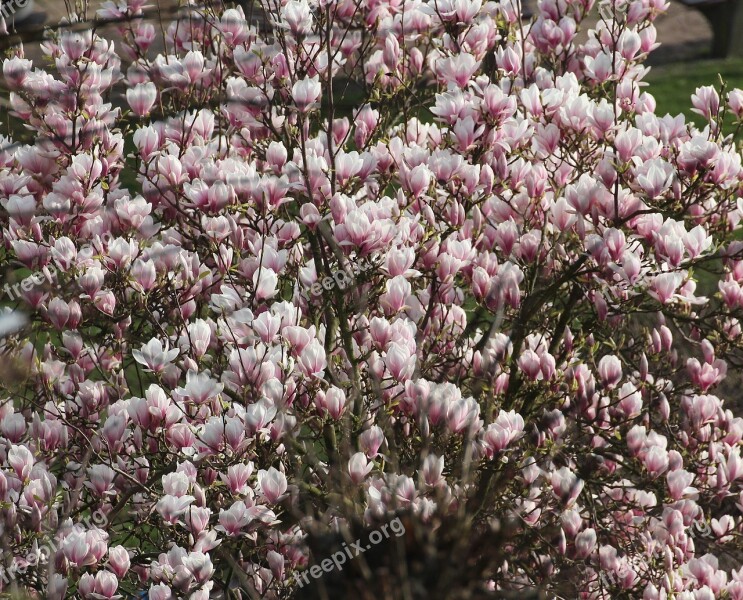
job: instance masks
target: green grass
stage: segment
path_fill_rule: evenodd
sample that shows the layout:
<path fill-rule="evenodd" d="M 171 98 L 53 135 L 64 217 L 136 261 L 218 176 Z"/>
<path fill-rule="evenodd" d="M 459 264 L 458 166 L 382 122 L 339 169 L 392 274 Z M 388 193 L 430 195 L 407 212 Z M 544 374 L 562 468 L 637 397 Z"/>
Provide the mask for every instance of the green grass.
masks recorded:
<path fill-rule="evenodd" d="M 722 60 L 703 60 L 690 63 L 682 63 L 653 68 L 646 78 L 650 85 L 647 89 L 655 98 L 657 105 L 656 114 L 661 116 L 669 113 L 674 116 L 680 113 L 686 114 L 687 120 L 694 122 L 698 127 L 703 127 L 705 122 L 701 116 L 692 112 L 691 96 L 697 87 L 711 85 L 720 90 L 720 76 L 728 89 L 743 88 L 743 58 Z M 702 295 L 713 295 L 717 290 L 717 282 L 719 277 L 704 269 L 697 269 L 695 274 L 698 285 L 697 294 Z M 733 133 L 732 119 L 728 117 L 725 121 L 724 133 Z M 717 261 L 707 266 L 713 269 L 721 267 Z M 739 132 L 737 139 L 739 142 L 742 136 Z"/>
<path fill-rule="evenodd" d="M 662 116 L 668 113 L 674 116 L 681 113 L 700 127 L 704 127 L 704 119 L 692 111 L 691 96 L 697 87 L 711 85 L 720 90 L 720 76 L 725 81 L 727 89 L 743 88 L 743 58 L 723 60 L 703 60 L 690 63 L 683 63 L 661 66 L 652 68 L 645 80 L 651 85 L 645 89 L 653 95 L 657 104 L 656 114 Z"/>

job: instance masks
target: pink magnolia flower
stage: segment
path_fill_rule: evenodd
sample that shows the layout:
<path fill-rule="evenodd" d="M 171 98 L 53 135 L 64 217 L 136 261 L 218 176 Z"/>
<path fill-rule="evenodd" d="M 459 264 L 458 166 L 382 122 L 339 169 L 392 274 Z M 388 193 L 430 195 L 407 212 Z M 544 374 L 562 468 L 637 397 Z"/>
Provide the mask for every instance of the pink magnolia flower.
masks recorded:
<path fill-rule="evenodd" d="M 281 320 L 278 315 L 274 315 L 269 312 L 264 312 L 254 319 L 252 323 L 253 329 L 264 343 L 268 343 L 275 339 L 281 328 Z"/>
<path fill-rule="evenodd" d="M 359 445 L 361 449 L 369 459 L 375 458 L 378 454 L 380 448 L 384 442 L 385 438 L 383 430 L 378 425 L 374 425 L 362 433 L 359 437 Z"/>
<path fill-rule="evenodd" d="M 187 331 L 188 331 L 187 339 L 196 358 L 203 357 L 209 347 L 211 339 L 211 329 L 206 321 L 202 319 L 198 319 L 188 325 Z"/>
<path fill-rule="evenodd" d="M 446 417 L 447 426 L 449 430 L 456 433 L 460 433 L 472 427 L 476 427 L 477 419 L 479 415 L 479 407 L 473 398 L 459 398 L 450 403 L 447 408 Z"/>
<path fill-rule="evenodd" d="M 651 477 L 655 478 L 659 476 L 667 470 L 669 463 L 668 452 L 663 448 L 659 446 L 653 446 L 643 455 L 643 462 Z"/>
<path fill-rule="evenodd" d="M 133 142 L 140 154 L 144 159 L 148 159 L 160 146 L 161 140 L 160 135 L 155 127 L 149 126 L 137 130 L 134 134 L 133 138 Z"/>
<path fill-rule="evenodd" d="M 576 535 L 575 539 L 576 557 L 580 559 L 588 558 L 596 547 L 597 539 L 596 531 L 592 528 L 587 528 Z"/>
<path fill-rule="evenodd" d="M 11 90 L 16 90 L 21 89 L 32 70 L 33 62 L 30 60 L 16 56 L 6 58 L 3 62 L 3 75 Z"/>
<path fill-rule="evenodd" d="M 424 480 L 427 486 L 435 487 L 444 484 L 445 480 L 443 477 L 444 461 L 444 457 L 431 454 L 426 457 L 423 463 L 422 471 Z"/>
<path fill-rule="evenodd" d="M 348 463 L 348 472 L 352 481 L 355 485 L 359 485 L 371 471 L 374 468 L 374 464 L 368 460 L 366 454 L 362 452 L 356 452 L 351 458 Z"/>
<path fill-rule="evenodd" d="M 728 105 L 731 111 L 736 117 L 740 119 L 743 115 L 743 90 L 737 88 L 730 91 L 728 95 Z"/>
<path fill-rule="evenodd" d="M 157 280 L 157 272 L 155 269 L 155 264 L 150 260 L 146 260 L 136 259 L 132 265 L 131 272 L 133 280 L 134 278 L 133 284 L 135 288 L 143 292 L 147 292 L 155 287 L 155 283 Z"/>
<path fill-rule="evenodd" d="M 401 275 L 395 277 L 388 281 L 387 286 L 387 290 L 380 299 L 380 303 L 385 307 L 385 313 L 391 315 L 400 311 L 405 307 L 411 292 L 411 284 Z"/>
<path fill-rule="evenodd" d="M 169 349 L 169 341 L 166 339 L 164 344 L 156 338 L 152 338 L 147 344 L 141 346 L 140 350 L 133 350 L 132 355 L 136 362 L 146 367 L 150 370 L 156 373 L 161 373 L 175 358 L 180 353 L 177 348 Z"/>
<path fill-rule="evenodd" d="M 191 505 L 184 514 L 184 521 L 191 533 L 198 537 L 207 527 L 212 513 L 211 509 L 204 507 L 200 507 Z"/>
<path fill-rule="evenodd" d="M 327 365 L 325 352 L 322 346 L 317 340 L 313 340 L 304 350 L 299 356 L 299 366 L 303 373 L 311 377 L 321 377 Z"/>
<path fill-rule="evenodd" d="M 109 548 L 108 559 L 108 568 L 120 579 L 124 577 L 130 568 L 130 557 L 128 552 L 124 546 L 120 545 Z"/>
<path fill-rule="evenodd" d="M 34 459 L 30 450 L 25 445 L 13 445 L 8 453 L 8 462 L 15 472 L 18 477 L 22 481 L 26 481 L 30 475 L 34 464 Z"/>
<path fill-rule="evenodd" d="M 299 111 L 305 113 L 314 108 L 321 95 L 321 85 L 318 78 L 305 77 L 305 78 L 296 82 L 292 87 L 292 98 Z"/>
<path fill-rule="evenodd" d="M 569 509 L 562 513 L 561 520 L 562 527 L 568 538 L 575 538 L 582 526 L 583 520 L 577 510 L 573 509 Z"/>
<path fill-rule="evenodd" d="M 88 469 L 90 479 L 84 484 L 93 489 L 98 496 L 103 496 L 116 493 L 113 485 L 113 481 L 117 475 L 116 472 L 107 465 L 99 464 Z"/>
<path fill-rule="evenodd" d="M 585 482 L 580 479 L 568 467 L 562 467 L 551 474 L 551 482 L 553 491 L 556 496 L 568 506 L 575 502 L 583 488 Z"/>
<path fill-rule="evenodd" d="M 178 497 L 166 494 L 157 502 L 156 509 L 166 523 L 175 524 L 178 520 L 186 511 L 190 505 L 194 502 L 195 498 L 190 495 L 185 495 Z"/>
<path fill-rule="evenodd" d="M 196 436 L 189 425 L 185 423 L 176 423 L 168 427 L 167 435 L 168 441 L 180 450 L 191 451 L 196 441 Z"/>
<path fill-rule="evenodd" d="M 253 471 L 254 466 L 252 462 L 247 462 L 249 463 L 232 465 L 227 470 L 227 474 L 220 476 L 222 480 L 228 487 L 232 494 L 246 495 L 250 489 L 247 483 Z"/>
<path fill-rule="evenodd" d="M 480 63 L 471 53 L 463 52 L 457 55 L 437 61 L 435 71 L 441 79 L 450 85 L 455 85 L 460 88 L 465 88 L 472 75 L 479 67 Z"/>
<path fill-rule="evenodd" d="M 207 372 L 198 373 L 195 371 L 189 370 L 186 375 L 186 385 L 176 389 L 176 394 L 182 398 L 186 398 L 191 402 L 198 404 L 204 403 L 214 398 L 223 391 L 224 385 L 211 378 Z"/>
<path fill-rule="evenodd" d="M 273 467 L 268 470 L 259 470 L 258 475 L 258 485 L 262 493 L 269 503 L 274 504 L 281 500 L 287 489 L 287 480 L 285 475 Z"/>
<path fill-rule="evenodd" d="M 179 498 L 187 495 L 191 486 L 191 482 L 188 476 L 183 472 L 168 473 L 162 477 L 162 484 L 164 492 Z"/>
<path fill-rule="evenodd" d="M 284 576 L 285 560 L 282 554 L 272 550 L 267 553 L 267 561 L 274 577 L 279 580 L 283 580 Z"/>
<path fill-rule="evenodd" d="M 57 329 L 62 330 L 69 320 L 70 314 L 70 307 L 65 301 L 60 298 L 55 298 L 49 303 L 48 312 L 48 317 L 51 322 Z"/>
<path fill-rule="evenodd" d="M 135 86 L 127 90 L 126 95 L 127 101 L 135 114 L 140 117 L 148 115 L 157 98 L 157 88 L 153 82 L 147 82 Z"/>
<path fill-rule="evenodd" d="M 319 392 L 315 399 L 315 403 L 321 412 L 327 414 L 334 420 L 338 420 L 341 416 L 346 403 L 346 397 L 344 391 L 332 385 L 325 393 Z"/>
<path fill-rule="evenodd" d="M 710 120 L 716 116 L 719 110 L 720 97 L 713 86 L 703 86 L 696 89 L 695 93 L 691 97 L 692 103 L 694 107 L 692 111 L 697 113 Z"/>
<path fill-rule="evenodd" d="M 694 479 L 694 475 L 683 469 L 678 469 L 669 472 L 666 477 L 670 497 L 675 500 L 679 500 L 685 496 L 691 499 L 696 499 L 698 493 L 697 489 L 690 486 Z"/>
<path fill-rule="evenodd" d="M 86 566 L 96 564 L 105 553 L 106 549 L 106 542 L 103 536 L 94 531 L 83 532 L 75 531 L 65 537 L 62 542 L 61 547 L 65 557 L 74 565 L 78 567 Z"/>
<path fill-rule="evenodd" d="M 283 142 L 277 141 L 271 141 L 266 151 L 266 158 L 268 162 L 276 171 L 280 172 L 283 167 L 287 162 L 288 154 L 287 150 Z"/>
<path fill-rule="evenodd" d="M 737 447 L 730 450 L 729 454 L 725 457 L 720 457 L 720 470 L 723 475 L 724 473 L 724 483 L 731 483 L 739 479 L 743 478 L 743 460 L 740 455 L 740 451 Z"/>
<path fill-rule="evenodd" d="M 499 47 L 496 51 L 495 56 L 498 67 L 503 70 L 508 77 L 514 77 L 520 73 L 521 69 L 521 59 L 519 50 L 516 49 L 520 46 L 509 45 L 505 47 Z"/>
<path fill-rule="evenodd" d="M 655 277 L 648 292 L 651 296 L 663 304 L 666 304 L 676 297 L 676 293 L 682 281 L 683 277 L 680 273 L 663 273 Z"/>
<path fill-rule="evenodd" d="M 14 414 L 4 417 L 0 425 L 0 430 L 4 436 L 13 444 L 18 444 L 21 440 L 26 432 L 26 419 L 22 414 L 14 413 Z M 14 460 L 18 460 L 15 456 L 14 454 Z"/>
<path fill-rule="evenodd" d="M 610 389 L 615 388 L 622 378 L 622 368 L 621 361 L 615 355 L 607 355 L 602 357 L 598 365 L 598 371 L 601 378 L 602 385 Z"/>
<path fill-rule="evenodd" d="M 407 347 L 392 341 L 389 345 L 383 361 L 394 379 L 398 381 L 404 381 L 411 377 L 414 371 L 416 362 L 416 357 Z"/>
<path fill-rule="evenodd" d="M 149 587 L 148 593 L 148 598 L 152 600 L 174 600 L 175 597 L 172 592 L 171 588 L 164 584 L 154 584 Z"/>
<path fill-rule="evenodd" d="M 536 381 L 542 378 L 541 362 L 538 354 L 530 349 L 526 349 L 519 358 L 518 365 L 520 369 L 529 380 Z"/>
<path fill-rule="evenodd" d="M 638 184 L 651 200 L 657 198 L 665 192 L 672 183 L 673 175 L 673 170 L 671 165 L 660 158 L 656 158 L 645 162 L 635 170 Z"/>
<path fill-rule="evenodd" d="M 306 0 L 289 0 L 281 9 L 282 24 L 285 25 L 294 36 L 304 36 L 312 33 L 313 21 L 312 13 L 310 6 Z"/>
<path fill-rule="evenodd" d="M 112 599 L 120 598 L 122 595 L 116 595 L 115 593 L 118 587 L 118 578 L 112 573 L 108 573 L 105 571 L 100 571 L 96 576 L 95 594 L 92 595 L 93 598 L 106 599 Z"/>
<path fill-rule="evenodd" d="M 488 426 L 483 439 L 488 457 L 492 457 L 506 448 L 523 433 L 524 427 L 524 420 L 519 414 L 512 410 L 508 412 L 501 409 L 494 423 Z"/>
<path fill-rule="evenodd" d="M 439 0 L 435 2 L 425 4 L 422 8 L 423 12 L 444 21 L 449 21 L 460 24 L 469 25 L 480 10 L 482 6 L 481 0 Z"/>
<path fill-rule="evenodd" d="M 233 537 L 240 534 L 241 530 L 247 526 L 252 521 L 252 517 L 248 511 L 245 503 L 241 501 L 237 501 L 231 505 L 229 509 L 221 509 L 219 515 L 219 524 L 216 529 L 223 532 L 229 537 Z"/>
<path fill-rule="evenodd" d="M 68 580 L 58 573 L 54 573 L 50 576 L 46 592 L 46 598 L 49 600 L 64 600 L 68 584 Z"/>
<path fill-rule="evenodd" d="M 203 583 L 209 580 L 209 579 L 214 572 L 214 567 L 208 554 L 196 551 L 188 554 L 183 560 L 183 565 L 193 576 L 197 583 Z"/>
<path fill-rule="evenodd" d="M 278 278 L 275 272 L 269 268 L 261 268 L 254 273 L 253 280 L 253 284 L 255 287 L 256 298 L 263 300 L 265 299 L 272 298 L 277 292 L 277 288 Z"/>

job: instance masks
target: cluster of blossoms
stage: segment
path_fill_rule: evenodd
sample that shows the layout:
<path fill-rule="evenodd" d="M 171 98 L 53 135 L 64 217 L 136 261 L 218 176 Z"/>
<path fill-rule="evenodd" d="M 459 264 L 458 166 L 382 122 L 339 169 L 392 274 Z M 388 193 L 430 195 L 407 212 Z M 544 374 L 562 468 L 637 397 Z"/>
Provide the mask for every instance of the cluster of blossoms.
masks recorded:
<path fill-rule="evenodd" d="M 653 21 L 667 6 L 664 0 L 600 0 L 600 21 L 581 38 L 577 33 L 594 0 L 541 0 L 534 20 L 526 23 L 512 0 L 289 0 L 265 3 L 251 16 L 217 2 L 189 8 L 161 30 L 143 18 L 144 0 L 106 2 L 97 17 L 119 21 L 117 46 L 91 31 L 60 30 L 42 45 L 54 68 L 41 70 L 19 49 L 1 65 L 13 110 L 37 135 L 30 144 L 0 138 L 0 250 L 15 279 L 54 268 L 57 286 L 40 283 L 3 310 L 27 316 L 28 324 L 0 340 L 0 523 L 4 566 L 20 575 L 0 586 L 42 598 L 116 599 L 147 590 L 151 600 L 289 597 L 310 558 L 306 542 L 309 529 L 355 521 L 373 523 L 403 512 L 422 524 L 456 523 L 464 541 L 498 524 L 498 547 L 483 549 L 470 585 L 496 597 L 514 590 L 538 589 L 571 598 L 742 599 L 743 423 L 721 399 L 729 371 L 743 366 L 743 243 L 738 238 L 743 209 L 743 167 L 726 122 L 743 123 L 743 92 L 700 88 L 690 100 L 707 125 L 700 130 L 681 116 L 657 116 L 642 62 L 656 45 Z M 53 531 L 55 552 L 43 566 L 29 560 Z M 354 274 L 345 289 L 316 285 L 340 271 Z M 105 530 L 83 524 L 98 510 L 108 519 Z M 710 523 L 710 538 L 692 536 L 699 523 Z M 370 269 L 353 268 L 374 256 Z"/>

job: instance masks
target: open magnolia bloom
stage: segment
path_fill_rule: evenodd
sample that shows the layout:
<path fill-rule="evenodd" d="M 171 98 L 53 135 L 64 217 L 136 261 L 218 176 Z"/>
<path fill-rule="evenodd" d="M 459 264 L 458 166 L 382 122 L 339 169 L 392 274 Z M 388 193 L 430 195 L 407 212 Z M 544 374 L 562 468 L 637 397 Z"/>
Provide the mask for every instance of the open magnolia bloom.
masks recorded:
<path fill-rule="evenodd" d="M 265 2 L 245 9 L 213 1 L 168 12 L 140 0 L 104 2 L 95 15 L 116 38 L 78 24 L 93 14 L 74 14 L 41 45 L 49 61 L 37 64 L 18 46 L 1 63 L 17 140 L 0 135 L 0 220 L 4 295 L 0 312 L 0 526 L 5 534 L 0 591 L 47 599 L 421 598 L 742 599 L 743 424 L 737 387 L 743 359 L 743 241 L 743 167 L 732 129 L 742 126 L 743 91 L 700 87 L 689 101 L 705 123 L 701 130 L 682 116 L 658 115 L 642 62 L 656 46 L 654 21 L 666 8 L 664 1 L 600 2 L 598 24 L 578 35 L 593 0 L 543 0 L 529 23 L 512 0 L 354 0 Z"/>

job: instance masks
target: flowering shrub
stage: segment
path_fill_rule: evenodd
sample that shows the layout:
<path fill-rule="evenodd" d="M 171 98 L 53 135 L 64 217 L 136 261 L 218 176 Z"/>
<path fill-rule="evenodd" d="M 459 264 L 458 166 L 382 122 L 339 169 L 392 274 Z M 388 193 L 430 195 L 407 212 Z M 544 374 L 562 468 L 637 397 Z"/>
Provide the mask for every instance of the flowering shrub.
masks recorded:
<path fill-rule="evenodd" d="M 89 31 L 60 30 L 42 46 L 54 66 L 46 72 L 17 52 L 2 63 L 13 111 L 38 136 L 31 145 L 0 138 L 0 226 L 13 282 L 53 269 L 55 277 L 35 276 L 3 313 L 0 504 L 7 591 L 23 590 L 36 598 L 115 599 L 149 591 L 149 599 L 288 598 L 310 558 L 306 536 L 350 523 L 382 523 L 400 514 L 427 527 L 457 532 L 450 563 L 469 556 L 467 579 L 447 587 L 448 570 L 426 597 L 467 598 L 465 586 L 497 598 L 517 590 L 540 590 L 570 598 L 743 599 L 740 538 L 743 506 L 743 423 L 719 397 L 727 372 L 742 365 L 743 243 L 737 240 L 743 213 L 741 156 L 723 123 L 743 120 L 743 92 L 700 88 L 690 100 L 707 125 L 700 131 L 681 116 L 657 116 L 642 62 L 656 45 L 653 21 L 666 7 L 664 0 L 602 1 L 596 29 L 577 34 L 593 0 L 542 0 L 531 23 L 510 0 L 355 0 L 266 2 L 246 18 L 242 8 L 190 7 L 161 31 L 143 16 L 144 0 L 107 1 L 97 17 L 120 20 L 117 44 Z M 340 271 L 353 281 L 343 287 L 316 285 Z M 127 107 L 113 107 L 113 89 L 124 85 Z M 48 562 L 34 557 L 54 537 Z M 400 585 L 388 597 L 417 598 Z M 693 536 L 707 522 L 710 537 Z"/>

